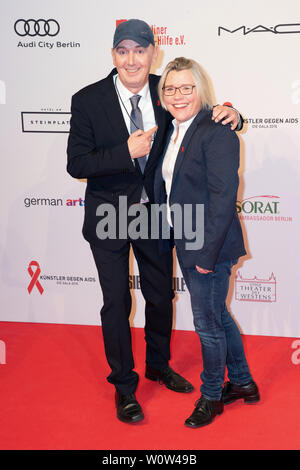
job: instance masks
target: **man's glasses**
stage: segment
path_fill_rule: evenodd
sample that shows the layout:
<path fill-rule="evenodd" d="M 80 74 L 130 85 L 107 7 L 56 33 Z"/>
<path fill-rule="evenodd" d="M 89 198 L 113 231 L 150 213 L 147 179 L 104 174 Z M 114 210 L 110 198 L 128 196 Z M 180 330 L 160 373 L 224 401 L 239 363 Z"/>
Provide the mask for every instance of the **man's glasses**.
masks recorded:
<path fill-rule="evenodd" d="M 182 95 L 189 95 L 193 93 L 193 88 L 195 88 L 195 85 L 183 85 L 179 87 L 170 86 L 164 87 L 163 88 L 163 92 L 165 96 L 170 96 L 175 95 L 177 89 L 178 90 L 179 90 Z"/>

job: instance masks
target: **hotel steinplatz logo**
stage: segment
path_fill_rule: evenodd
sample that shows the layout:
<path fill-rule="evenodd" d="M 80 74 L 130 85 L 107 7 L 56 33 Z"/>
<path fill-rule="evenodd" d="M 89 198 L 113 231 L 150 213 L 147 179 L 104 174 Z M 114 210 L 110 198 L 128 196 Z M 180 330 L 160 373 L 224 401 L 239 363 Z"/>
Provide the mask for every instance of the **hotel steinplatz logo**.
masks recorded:
<path fill-rule="evenodd" d="M 61 111 L 21 111 L 21 117 L 22 133 L 69 133 L 71 113 L 69 112 L 65 112 Z"/>
<path fill-rule="evenodd" d="M 273 272 L 271 274 L 267 279 L 261 279 L 256 276 L 249 278 L 244 277 L 239 270 L 235 277 L 235 300 L 240 301 L 265 302 L 276 302 L 277 298 L 277 285 L 276 278 Z"/>

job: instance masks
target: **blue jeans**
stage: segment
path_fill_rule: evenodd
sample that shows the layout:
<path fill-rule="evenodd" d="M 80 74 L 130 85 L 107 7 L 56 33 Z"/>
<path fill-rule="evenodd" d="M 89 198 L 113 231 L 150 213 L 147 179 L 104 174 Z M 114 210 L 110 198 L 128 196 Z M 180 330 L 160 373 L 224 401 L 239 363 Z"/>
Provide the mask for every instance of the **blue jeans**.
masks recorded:
<path fill-rule="evenodd" d="M 229 281 L 232 266 L 236 264 L 237 260 L 224 262 L 217 264 L 213 272 L 206 274 L 201 274 L 194 268 L 183 268 L 180 254 L 177 249 L 177 257 L 187 286 L 190 293 L 195 329 L 200 338 L 203 364 L 201 392 L 208 400 L 220 400 L 225 373 L 225 366 L 227 366 L 229 380 L 233 383 L 243 385 L 253 380 L 248 367 L 240 332 L 226 306 L 226 298 L 228 293 Z"/>

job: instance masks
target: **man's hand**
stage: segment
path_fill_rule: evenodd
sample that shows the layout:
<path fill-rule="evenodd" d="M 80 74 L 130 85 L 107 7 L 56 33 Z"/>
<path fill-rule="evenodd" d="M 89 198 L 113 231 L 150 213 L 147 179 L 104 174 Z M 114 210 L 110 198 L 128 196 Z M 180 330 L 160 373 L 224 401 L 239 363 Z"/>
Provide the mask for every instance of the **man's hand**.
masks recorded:
<path fill-rule="evenodd" d="M 199 273 L 203 274 L 207 274 L 214 271 L 208 270 L 207 270 L 196 265 L 196 268 Z"/>
<path fill-rule="evenodd" d="M 158 127 L 156 126 L 151 129 L 145 132 L 142 130 L 138 130 L 132 133 L 129 138 L 127 142 L 130 155 L 132 159 L 139 158 L 149 154 L 151 147 L 152 136 L 156 131 Z"/>
<path fill-rule="evenodd" d="M 237 127 L 239 120 L 239 115 L 237 111 L 233 108 L 226 106 L 225 106 L 218 105 L 213 108 L 213 112 L 212 119 L 216 122 L 222 121 L 222 124 L 225 125 L 229 123 L 231 123 L 231 129 L 233 130 Z"/>

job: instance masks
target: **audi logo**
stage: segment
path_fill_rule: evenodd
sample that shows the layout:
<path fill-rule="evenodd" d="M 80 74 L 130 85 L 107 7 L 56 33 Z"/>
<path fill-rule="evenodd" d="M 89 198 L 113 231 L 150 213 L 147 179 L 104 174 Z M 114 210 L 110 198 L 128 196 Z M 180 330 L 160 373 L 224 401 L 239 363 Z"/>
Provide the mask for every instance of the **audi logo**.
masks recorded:
<path fill-rule="evenodd" d="M 14 29 L 17 35 L 24 37 L 25 36 L 29 36 L 31 37 L 38 36 L 42 37 L 47 36 L 51 36 L 51 37 L 55 36 L 59 33 L 60 29 L 59 23 L 53 19 L 44 20 L 46 19 L 37 19 L 39 20 L 31 19 L 26 20 L 24 19 L 18 19 L 14 25 Z"/>

